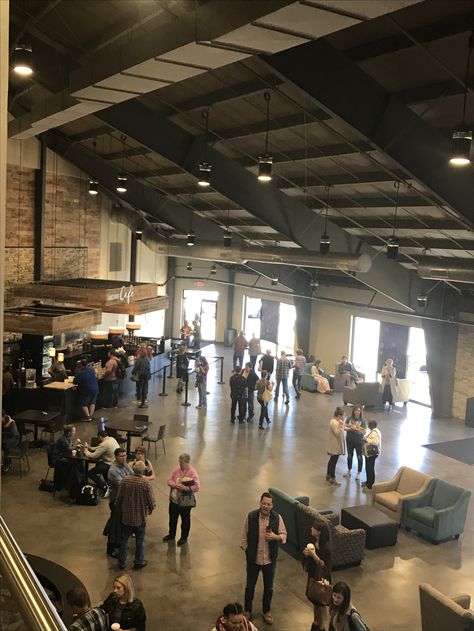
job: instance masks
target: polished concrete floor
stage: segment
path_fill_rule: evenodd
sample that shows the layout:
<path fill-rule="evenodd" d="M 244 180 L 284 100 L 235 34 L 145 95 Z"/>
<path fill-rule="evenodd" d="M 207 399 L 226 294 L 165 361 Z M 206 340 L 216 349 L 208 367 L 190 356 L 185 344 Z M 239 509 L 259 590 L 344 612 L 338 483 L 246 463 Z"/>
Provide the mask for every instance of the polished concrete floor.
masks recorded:
<path fill-rule="evenodd" d="M 211 365 L 207 411 L 195 409 L 197 391 L 190 389 L 191 407 L 181 407 L 181 396 L 175 393 L 176 380 L 169 381 L 168 397 L 158 397 L 162 382 L 154 380 L 151 388 L 149 413 L 155 427 L 167 423 L 166 456 L 152 457 L 158 477 L 154 483 L 158 507 L 148 521 L 146 557 L 150 565 L 140 572 L 131 570 L 137 594 L 145 603 L 150 629 L 189 631 L 211 629 L 224 603 L 243 599 L 245 580 L 244 553 L 238 548 L 245 514 L 257 506 L 260 493 L 273 485 L 293 495 L 309 494 L 312 506 L 338 511 L 343 507 L 369 501 L 353 478 L 337 489 L 325 483 L 327 423 L 335 406 L 341 403 L 341 395 L 326 396 L 304 392 L 299 402 L 292 395 L 291 406 L 270 404 L 273 423 L 268 431 L 258 431 L 258 425 L 232 425 L 230 421 L 228 385 L 218 385 L 218 364 Z M 360 567 L 337 571 L 334 578 L 350 583 L 354 601 L 372 631 L 420 630 L 418 584 L 427 581 L 447 594 L 474 593 L 474 517 L 471 509 L 464 534 L 459 540 L 435 546 L 400 530 L 397 546 L 369 551 Z M 2 478 L 2 512 L 23 550 L 55 560 L 76 573 L 87 586 L 94 604 L 99 604 L 112 588 L 113 577 L 118 573 L 116 562 L 105 555 L 105 539 L 101 533 L 109 512 L 107 500 L 96 507 L 81 507 L 37 490 L 39 480 L 46 473 L 46 455 L 40 450 L 31 455 L 31 472 L 20 479 L 15 471 Z M 367 412 L 366 418 L 377 418 L 383 434 L 383 452 L 377 461 L 377 480 L 387 479 L 404 463 L 474 491 L 472 467 L 421 447 L 426 443 L 474 436 L 474 430 L 459 421 L 431 419 L 429 408 L 410 403 L 391 412 Z M 167 530 L 168 490 L 165 479 L 182 451 L 189 452 L 201 478 L 202 488 L 193 514 L 189 544 L 181 549 L 161 541 Z M 273 604 L 276 631 L 310 631 L 312 610 L 305 598 L 305 576 L 298 561 L 280 551 Z M 107 412 L 124 418 L 137 411 L 135 402 L 122 401 L 119 409 Z M 206 347 L 207 356 L 226 354 L 225 375 L 230 371 L 230 352 L 221 348 Z M 254 608 L 258 629 L 266 628 L 260 613 L 261 587 L 259 583 Z M 97 427 L 93 424 L 78 424 L 78 435 L 85 440 Z M 342 479 L 345 464 L 340 461 L 337 472 Z"/>

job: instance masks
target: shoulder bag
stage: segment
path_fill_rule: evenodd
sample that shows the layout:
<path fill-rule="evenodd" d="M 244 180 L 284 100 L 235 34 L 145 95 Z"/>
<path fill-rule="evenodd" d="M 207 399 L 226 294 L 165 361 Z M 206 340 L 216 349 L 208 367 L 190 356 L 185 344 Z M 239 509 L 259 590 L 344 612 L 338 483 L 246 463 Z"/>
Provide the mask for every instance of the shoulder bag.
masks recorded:
<path fill-rule="evenodd" d="M 272 392 L 267 388 L 266 387 L 264 391 L 262 394 L 262 399 L 267 405 L 272 398 Z"/>
<path fill-rule="evenodd" d="M 308 578 L 306 590 L 306 598 L 315 605 L 322 606 L 330 605 L 332 593 L 332 585 L 325 583 L 323 579 L 318 580 L 308 575 Z"/>
<path fill-rule="evenodd" d="M 178 496 L 178 506 L 183 507 L 189 507 L 191 508 L 196 506 L 196 499 L 194 494 L 190 493 L 183 493 L 179 495 Z"/>
<path fill-rule="evenodd" d="M 349 621 L 349 625 L 350 631 L 369 631 L 369 629 L 360 616 L 357 610 L 351 607 L 348 617 Z"/>

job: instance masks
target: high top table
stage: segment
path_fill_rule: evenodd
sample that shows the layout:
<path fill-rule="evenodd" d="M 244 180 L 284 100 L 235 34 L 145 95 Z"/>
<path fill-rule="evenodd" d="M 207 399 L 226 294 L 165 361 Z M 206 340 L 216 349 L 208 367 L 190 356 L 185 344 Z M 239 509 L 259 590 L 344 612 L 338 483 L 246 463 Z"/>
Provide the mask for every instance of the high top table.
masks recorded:
<path fill-rule="evenodd" d="M 51 426 L 61 414 L 61 412 L 55 411 L 45 411 L 33 409 L 28 409 L 14 415 L 14 420 L 22 421 L 25 424 L 34 425 L 34 441 L 36 446 L 38 443 L 38 427 L 46 428 Z"/>
<path fill-rule="evenodd" d="M 105 422 L 105 427 L 114 431 L 122 432 L 126 432 L 127 436 L 127 454 L 131 453 L 131 437 L 141 437 L 146 434 L 148 427 L 148 423 L 145 421 L 139 421 L 131 419 L 110 419 Z"/>

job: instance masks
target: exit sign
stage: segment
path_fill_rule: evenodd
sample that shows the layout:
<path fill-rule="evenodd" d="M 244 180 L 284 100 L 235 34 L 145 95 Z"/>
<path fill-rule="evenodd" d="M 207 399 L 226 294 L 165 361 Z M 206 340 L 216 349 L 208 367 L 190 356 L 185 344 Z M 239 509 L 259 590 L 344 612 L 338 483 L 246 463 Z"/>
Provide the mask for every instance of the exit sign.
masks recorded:
<path fill-rule="evenodd" d="M 205 282 L 203 281 L 195 281 L 194 284 L 195 287 L 203 287 L 205 284 Z"/>

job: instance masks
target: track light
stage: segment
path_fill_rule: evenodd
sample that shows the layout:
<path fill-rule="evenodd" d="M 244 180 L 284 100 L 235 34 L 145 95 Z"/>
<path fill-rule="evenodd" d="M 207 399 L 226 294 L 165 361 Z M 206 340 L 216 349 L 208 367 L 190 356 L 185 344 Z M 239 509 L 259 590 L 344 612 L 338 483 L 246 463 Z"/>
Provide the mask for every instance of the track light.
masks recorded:
<path fill-rule="evenodd" d="M 92 178 L 89 181 L 89 194 L 94 196 L 98 194 L 98 181 Z"/>
<path fill-rule="evenodd" d="M 420 292 L 417 296 L 417 303 L 419 307 L 426 307 L 428 300 L 428 296 L 424 292 Z"/>
<path fill-rule="evenodd" d="M 231 247 L 232 245 L 232 234 L 231 232 L 227 230 L 224 234 L 223 239 L 223 243 L 224 247 Z"/>
<path fill-rule="evenodd" d="M 124 175 L 118 175 L 117 178 L 116 187 L 116 191 L 122 194 L 127 192 L 127 177 Z"/>
<path fill-rule="evenodd" d="M 192 271 L 193 267 L 191 262 L 188 262 L 187 266 L 186 270 L 187 268 L 187 271 Z"/>
<path fill-rule="evenodd" d="M 16 45 L 12 56 L 11 65 L 16 74 L 22 77 L 27 77 L 33 74 L 32 46 L 28 44 L 24 43 Z"/>
<path fill-rule="evenodd" d="M 330 249 L 330 243 L 331 245 L 330 236 L 326 233 L 321 236 L 320 241 L 320 252 L 321 254 L 325 254 L 329 253 Z"/>
<path fill-rule="evenodd" d="M 470 162 L 470 152 L 472 137 L 472 131 L 453 131 L 452 138 L 452 147 L 451 156 L 449 163 L 454 166 L 467 166 Z"/>
<path fill-rule="evenodd" d="M 194 246 L 195 244 L 195 234 L 194 230 L 190 230 L 187 235 L 187 245 L 190 246 Z"/>
<path fill-rule="evenodd" d="M 198 185 L 202 187 L 210 187 L 210 176 L 212 168 L 211 164 L 202 161 L 199 165 Z"/>
<path fill-rule="evenodd" d="M 216 275 L 217 271 L 216 265 L 214 263 L 211 267 L 210 274 L 212 275 Z"/>
<path fill-rule="evenodd" d="M 263 156 L 259 156 L 258 173 L 258 180 L 262 182 L 266 182 L 271 181 L 272 177 L 272 173 L 273 157 L 268 154 L 264 154 Z"/>

